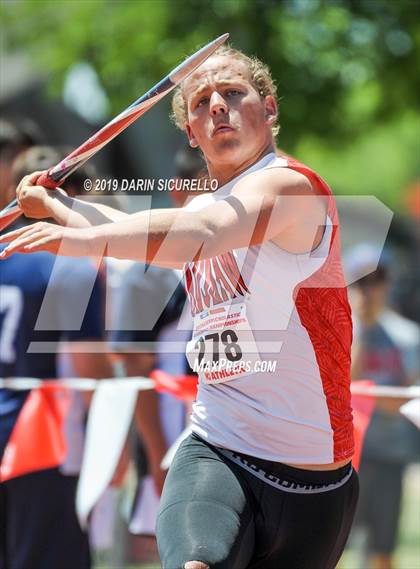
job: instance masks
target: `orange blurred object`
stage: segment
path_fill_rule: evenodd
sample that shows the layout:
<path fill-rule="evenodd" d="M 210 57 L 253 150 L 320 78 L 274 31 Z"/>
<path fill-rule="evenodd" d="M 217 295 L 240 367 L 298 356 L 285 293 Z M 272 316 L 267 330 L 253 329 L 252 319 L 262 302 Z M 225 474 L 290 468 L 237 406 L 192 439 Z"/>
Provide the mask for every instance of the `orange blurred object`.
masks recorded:
<path fill-rule="evenodd" d="M 179 399 L 186 400 L 196 400 L 198 377 L 191 375 L 185 375 L 173 376 L 160 369 L 156 369 L 151 372 L 150 376 L 156 383 L 156 390 L 159 392 L 164 392 L 169 393 Z"/>
<path fill-rule="evenodd" d="M 408 211 L 415 219 L 420 220 L 420 181 L 416 181 L 409 186 L 408 187 L 405 192 L 405 201 Z"/>
<path fill-rule="evenodd" d="M 66 443 L 63 431 L 63 425 L 66 414 L 69 407 L 71 394 L 69 390 L 63 387 L 51 385 L 47 385 L 41 388 L 35 389 L 30 392 L 21 410 L 6 447 L 0 469 L 0 481 L 5 481 L 32 472 L 44 469 L 56 467 L 62 464 L 66 455 Z"/>

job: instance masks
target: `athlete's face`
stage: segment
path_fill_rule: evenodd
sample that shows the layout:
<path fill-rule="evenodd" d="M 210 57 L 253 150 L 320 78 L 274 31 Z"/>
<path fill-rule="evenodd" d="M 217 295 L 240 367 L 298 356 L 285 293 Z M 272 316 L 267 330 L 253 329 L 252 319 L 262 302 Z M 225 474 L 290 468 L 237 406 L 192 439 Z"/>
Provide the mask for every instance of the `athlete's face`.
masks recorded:
<path fill-rule="evenodd" d="M 245 63 L 230 56 L 213 56 L 205 62 L 185 81 L 183 90 L 188 112 L 188 121 L 186 128 L 191 146 L 200 146 L 209 164 L 232 164 L 245 162 L 258 154 L 272 142 L 271 126 L 276 120 L 276 104 L 273 96 L 261 97 L 250 80 L 250 74 Z"/>

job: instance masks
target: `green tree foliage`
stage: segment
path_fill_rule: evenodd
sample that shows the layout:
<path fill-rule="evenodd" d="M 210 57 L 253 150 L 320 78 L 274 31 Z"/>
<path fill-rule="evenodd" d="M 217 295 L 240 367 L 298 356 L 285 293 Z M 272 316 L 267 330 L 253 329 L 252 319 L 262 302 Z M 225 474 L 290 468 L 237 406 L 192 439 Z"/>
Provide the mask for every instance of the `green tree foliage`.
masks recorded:
<path fill-rule="evenodd" d="M 66 73 L 75 62 L 87 61 L 95 68 L 110 99 L 112 113 L 118 112 L 164 75 L 185 56 L 207 41 L 226 31 L 230 32 L 233 45 L 259 57 L 269 64 L 279 87 L 281 123 L 284 127 L 279 139 L 281 146 L 291 152 L 302 146 L 309 148 L 308 133 L 314 148 L 317 141 L 342 152 L 370 134 L 377 125 L 398 123 L 399 117 L 412 116 L 417 108 L 420 82 L 416 63 L 419 59 L 420 22 L 416 0 L 196 0 L 98 0 L 64 1 L 38 0 L 2 1 L 1 15 L 6 35 L 7 50 L 28 49 L 41 67 L 50 73 L 51 84 L 60 89 Z"/>

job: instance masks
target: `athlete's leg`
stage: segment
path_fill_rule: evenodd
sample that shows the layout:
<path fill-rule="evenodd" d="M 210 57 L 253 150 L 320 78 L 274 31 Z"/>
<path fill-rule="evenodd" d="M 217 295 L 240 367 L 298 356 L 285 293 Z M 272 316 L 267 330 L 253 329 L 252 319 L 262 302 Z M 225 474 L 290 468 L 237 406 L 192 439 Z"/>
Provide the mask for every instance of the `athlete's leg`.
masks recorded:
<path fill-rule="evenodd" d="M 190 436 L 179 448 L 165 483 L 157 525 L 158 546 L 163 569 L 204 569 L 207 565 L 212 569 L 242 569 L 247 566 L 253 552 L 254 544 L 254 528 L 252 510 L 252 498 L 237 466 L 231 463 L 214 449 L 194 436 Z"/>
<path fill-rule="evenodd" d="M 198 561 L 190 561 L 186 563 L 185 562 L 184 569 L 210 569 L 209 565 L 208 565 L 205 563 Z"/>
<path fill-rule="evenodd" d="M 349 480 L 339 488 L 319 493 L 291 493 L 265 484 L 265 488 L 261 498 L 263 515 L 256 518 L 256 539 L 259 545 L 248 569 L 331 569 L 335 568 L 341 556 L 348 537 L 357 504 L 358 490 L 358 475 L 354 472 Z M 324 477 L 326 485 L 334 481 L 334 472 L 311 472 L 291 469 L 298 472 L 299 482 L 306 485 L 319 484 Z"/>

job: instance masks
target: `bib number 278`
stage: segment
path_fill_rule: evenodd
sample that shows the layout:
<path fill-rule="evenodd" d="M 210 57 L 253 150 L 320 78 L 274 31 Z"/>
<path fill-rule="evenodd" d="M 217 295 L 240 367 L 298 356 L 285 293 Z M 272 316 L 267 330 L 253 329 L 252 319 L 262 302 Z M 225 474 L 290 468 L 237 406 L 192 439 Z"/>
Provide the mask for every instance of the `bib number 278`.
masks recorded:
<path fill-rule="evenodd" d="M 198 360 L 198 364 L 200 364 L 204 357 L 206 352 L 206 341 L 212 341 L 212 358 L 213 362 L 219 362 L 221 343 L 226 359 L 231 362 L 236 362 L 242 359 L 242 351 L 238 342 L 238 337 L 235 331 L 231 330 L 225 330 L 220 333 L 219 332 L 207 334 L 199 337 L 196 341 L 195 348 L 199 349 Z"/>

